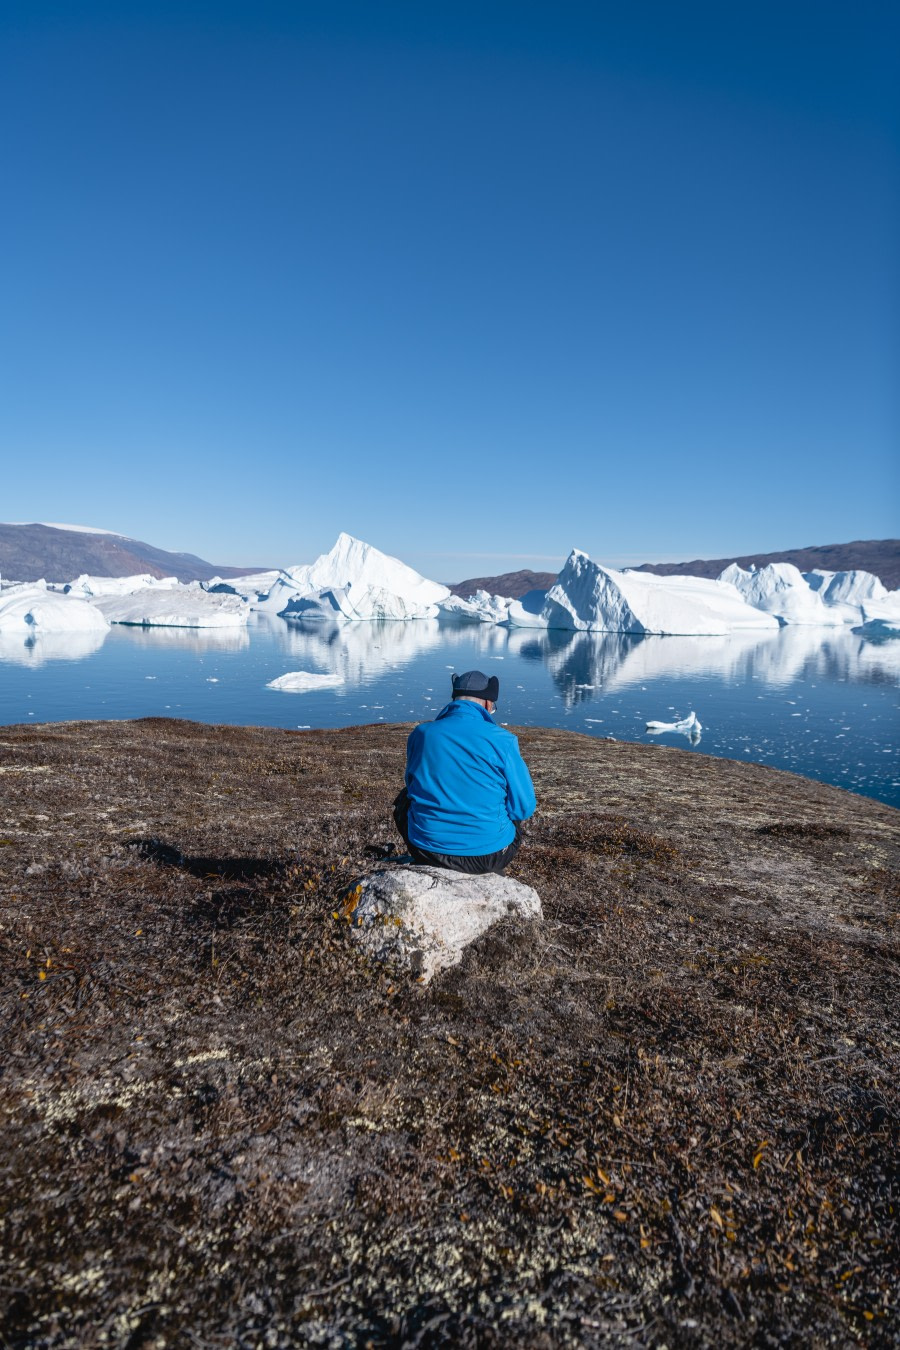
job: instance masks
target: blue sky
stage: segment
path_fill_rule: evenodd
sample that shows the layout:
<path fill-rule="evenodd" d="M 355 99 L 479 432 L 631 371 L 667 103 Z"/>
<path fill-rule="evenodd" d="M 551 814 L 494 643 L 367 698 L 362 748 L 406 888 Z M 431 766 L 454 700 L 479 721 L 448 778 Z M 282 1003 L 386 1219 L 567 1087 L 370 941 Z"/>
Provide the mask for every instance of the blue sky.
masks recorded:
<path fill-rule="evenodd" d="M 443 580 L 527 566 L 551 569 L 574 545 L 611 564 L 741 553 L 896 534 L 900 347 L 900 68 L 900 12 L 893 3 L 588 3 L 312 3 L 5 4 L 0 79 L 4 208 L 0 216 L 0 519 L 89 523 L 228 564 L 310 561 L 344 528 Z"/>

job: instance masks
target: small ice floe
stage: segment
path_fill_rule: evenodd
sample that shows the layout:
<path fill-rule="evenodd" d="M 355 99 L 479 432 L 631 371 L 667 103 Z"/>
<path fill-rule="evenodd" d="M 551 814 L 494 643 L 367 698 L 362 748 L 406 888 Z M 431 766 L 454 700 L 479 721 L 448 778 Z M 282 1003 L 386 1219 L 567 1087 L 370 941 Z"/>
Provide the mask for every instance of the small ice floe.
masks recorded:
<path fill-rule="evenodd" d="M 343 677 L 338 674 L 315 673 L 303 671 L 298 671 L 285 674 L 269 682 L 266 687 L 284 692 L 304 692 L 337 686 L 343 684 Z"/>
<path fill-rule="evenodd" d="M 211 683 L 219 683 L 219 677 L 207 677 L 206 682 Z"/>
<path fill-rule="evenodd" d="M 645 726 L 648 734 L 676 733 L 686 735 L 694 744 L 700 740 L 702 726 L 697 717 L 695 712 L 691 712 L 688 717 L 675 722 L 648 721 Z"/>

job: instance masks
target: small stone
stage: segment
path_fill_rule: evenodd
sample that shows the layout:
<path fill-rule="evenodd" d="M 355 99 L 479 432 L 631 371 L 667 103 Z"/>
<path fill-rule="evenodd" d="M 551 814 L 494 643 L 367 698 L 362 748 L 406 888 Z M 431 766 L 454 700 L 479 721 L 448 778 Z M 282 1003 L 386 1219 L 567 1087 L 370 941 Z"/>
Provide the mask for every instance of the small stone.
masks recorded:
<path fill-rule="evenodd" d="M 426 984 L 437 971 L 459 963 L 465 947 L 501 918 L 542 919 L 541 899 L 532 887 L 498 874 L 469 875 L 429 866 L 411 866 L 379 870 L 360 881 L 351 896 L 355 903 L 348 913 L 353 937 L 369 955 L 409 971 Z"/>

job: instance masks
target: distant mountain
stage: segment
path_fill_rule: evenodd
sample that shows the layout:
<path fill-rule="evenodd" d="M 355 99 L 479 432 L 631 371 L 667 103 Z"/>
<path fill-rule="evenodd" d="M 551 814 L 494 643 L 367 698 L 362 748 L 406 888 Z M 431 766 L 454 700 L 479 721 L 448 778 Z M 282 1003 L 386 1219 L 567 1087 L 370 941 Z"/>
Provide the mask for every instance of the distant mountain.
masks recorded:
<path fill-rule="evenodd" d="M 454 584 L 446 583 L 452 594 L 465 598 L 469 597 L 477 590 L 485 590 L 490 593 L 519 599 L 533 589 L 546 590 L 556 581 L 556 573 L 536 572 L 526 569 L 491 577 L 474 578 Z"/>
<path fill-rule="evenodd" d="M 71 581 L 83 573 L 96 576 L 116 577 L 147 573 L 156 577 L 175 576 L 181 581 L 206 580 L 216 575 L 227 577 L 268 570 L 257 566 L 238 567 L 212 564 L 192 554 L 169 552 L 140 541 L 107 532 L 94 532 L 82 527 L 62 527 L 43 524 L 0 524 L 0 576 L 7 580 L 24 581 L 45 580 L 58 583 Z"/>
<path fill-rule="evenodd" d="M 839 571 L 863 570 L 878 576 L 887 589 L 900 588 L 900 539 L 873 541 L 854 541 L 849 543 L 814 546 L 771 553 L 663 564 L 645 564 L 633 570 L 645 571 L 661 575 L 692 575 L 702 577 L 715 578 L 734 561 L 747 570 L 751 564 L 759 568 L 778 561 L 792 563 L 804 572 L 816 570 Z"/>

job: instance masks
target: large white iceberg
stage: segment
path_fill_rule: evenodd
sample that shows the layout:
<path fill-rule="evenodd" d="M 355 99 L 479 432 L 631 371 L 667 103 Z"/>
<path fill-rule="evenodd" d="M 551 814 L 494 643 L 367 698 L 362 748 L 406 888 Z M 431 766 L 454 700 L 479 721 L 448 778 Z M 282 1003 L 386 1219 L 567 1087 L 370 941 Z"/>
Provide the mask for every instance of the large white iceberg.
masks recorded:
<path fill-rule="evenodd" d="M 95 597 L 94 604 L 111 623 L 144 626 L 164 626 L 198 628 L 216 628 L 246 625 L 251 611 L 249 605 L 236 595 L 208 593 L 197 581 L 172 588 L 146 587 L 127 594 Z"/>
<path fill-rule="evenodd" d="M 842 615 L 825 603 L 823 595 L 812 588 L 797 567 L 789 563 L 773 563 L 761 568 L 742 569 L 737 563 L 733 563 L 719 575 L 718 582 L 730 584 L 735 587 L 750 605 L 762 612 L 774 615 L 783 624 L 835 626 L 844 622 Z"/>
<path fill-rule="evenodd" d="M 88 632 L 105 633 L 110 624 L 96 605 L 87 600 L 49 590 L 45 581 L 41 581 L 11 586 L 0 591 L 0 633 L 16 636 L 35 637 L 44 633 Z"/>
<path fill-rule="evenodd" d="M 573 550 L 538 612 L 524 602 L 513 602 L 508 609 L 511 626 L 612 632 L 687 635 L 720 635 L 741 630 L 777 627 L 777 620 L 749 606 L 731 584 L 689 576 L 662 576 L 630 570 L 619 571 L 596 564 L 583 551 Z"/>
<path fill-rule="evenodd" d="M 325 618 L 340 620 L 417 619 L 437 617 L 439 603 L 450 595 L 448 588 L 425 578 L 402 562 L 345 533 L 341 533 L 332 549 L 311 564 L 291 567 L 281 572 L 269 593 L 255 607 L 284 617 Z"/>

